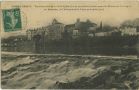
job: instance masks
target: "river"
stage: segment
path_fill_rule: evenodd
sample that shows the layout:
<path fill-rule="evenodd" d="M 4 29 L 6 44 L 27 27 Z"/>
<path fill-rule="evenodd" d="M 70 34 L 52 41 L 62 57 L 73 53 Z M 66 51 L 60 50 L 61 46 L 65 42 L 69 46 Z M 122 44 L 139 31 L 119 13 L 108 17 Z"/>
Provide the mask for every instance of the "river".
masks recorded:
<path fill-rule="evenodd" d="M 50 89 L 48 88 L 57 89 L 62 89 L 60 88 L 69 89 L 75 89 L 73 88 L 82 89 L 80 88 L 89 89 L 94 89 L 98 88 L 100 89 L 104 88 L 105 89 L 109 88 L 109 89 L 113 88 L 122 89 L 128 88 L 129 89 L 133 88 L 136 89 L 139 87 L 139 61 L 137 57 L 135 56 L 111 56 L 91 55 L 77 55 L 57 54 L 37 54 L 22 52 L 2 52 L 1 55 L 1 68 L 2 74 L 1 79 L 2 85 L 1 85 L 3 89 Z M 132 68 L 133 67 L 134 67 L 133 71 L 129 70 L 126 76 L 122 73 L 122 69 Z M 133 76 L 137 79 L 133 79 L 127 80 L 129 79 L 125 78 L 131 76 Z M 116 78 L 118 77 L 119 79 L 122 78 L 121 81 L 117 81 L 116 79 L 112 79 L 108 77 Z M 111 74 L 111 76 L 107 76 L 107 75 L 110 70 L 114 74 Z M 115 86 L 119 84 L 125 86 L 123 87 Z M 108 85 L 111 83 L 118 83 L 115 85 Z M 106 82 L 104 82 L 99 81 L 99 79 L 101 79 Z M 136 85 L 131 85 L 129 84 L 133 83 Z M 98 85 L 96 84 L 92 84 L 94 83 L 98 83 Z M 114 67 L 116 69 L 111 69 Z M 88 79 L 83 79 L 83 78 L 87 78 Z M 106 74 L 102 73 L 106 72 Z M 111 82 L 107 82 L 108 80 Z M 92 83 L 91 85 L 88 83 Z M 104 77 L 99 77 L 102 76 Z"/>

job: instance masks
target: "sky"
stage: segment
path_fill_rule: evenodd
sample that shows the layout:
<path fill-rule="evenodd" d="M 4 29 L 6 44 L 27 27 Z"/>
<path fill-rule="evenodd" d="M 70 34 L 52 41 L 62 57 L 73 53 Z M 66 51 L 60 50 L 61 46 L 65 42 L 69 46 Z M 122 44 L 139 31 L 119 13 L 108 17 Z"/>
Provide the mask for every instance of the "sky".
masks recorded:
<path fill-rule="evenodd" d="M 99 2 L 100 1 L 96 2 L 2 2 L 1 7 L 3 9 L 10 9 L 19 7 L 21 12 L 21 17 L 23 29 L 19 31 L 9 32 L 4 32 L 3 26 L 3 22 L 1 18 L 1 35 L 2 37 L 6 37 L 14 35 L 25 34 L 26 30 L 40 27 L 49 25 L 55 17 L 59 22 L 66 24 L 70 24 L 75 23 L 77 18 L 80 18 L 81 21 L 86 21 L 86 19 L 88 19 L 93 22 L 99 24 L 102 20 L 103 24 L 107 24 L 115 26 L 117 26 L 121 23 L 126 20 L 132 20 L 136 18 L 139 18 L 139 2 L 130 2 L 132 1 L 126 2 L 101 2 L 103 1 Z M 74 10 L 76 9 L 92 9 L 90 10 Z M 62 6 L 60 7 L 49 7 L 51 6 Z M 63 6 L 70 6 L 68 7 L 61 7 Z M 75 9 L 73 10 L 68 10 L 70 9 Z M 85 7 L 80 7 L 83 6 Z M 56 9 L 58 10 L 55 10 Z M 3 15 L 0 15 L 1 16 Z"/>

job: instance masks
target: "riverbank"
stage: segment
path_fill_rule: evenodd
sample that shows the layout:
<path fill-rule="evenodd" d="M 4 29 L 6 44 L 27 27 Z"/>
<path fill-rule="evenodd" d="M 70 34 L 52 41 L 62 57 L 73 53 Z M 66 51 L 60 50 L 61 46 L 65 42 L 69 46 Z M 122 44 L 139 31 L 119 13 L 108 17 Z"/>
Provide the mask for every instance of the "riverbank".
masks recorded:
<path fill-rule="evenodd" d="M 138 55 L 138 45 L 139 41 L 138 40 L 138 36 L 105 36 L 101 37 L 81 37 L 73 39 L 71 38 L 64 38 L 57 40 L 49 40 L 46 38 L 38 40 L 22 40 L 16 41 L 7 39 L 3 40 L 2 41 L 2 51 L 17 52 L 29 52 L 41 54 L 72 54 L 79 55 L 77 54 L 88 55 L 108 55 L 114 56 L 129 55 Z"/>

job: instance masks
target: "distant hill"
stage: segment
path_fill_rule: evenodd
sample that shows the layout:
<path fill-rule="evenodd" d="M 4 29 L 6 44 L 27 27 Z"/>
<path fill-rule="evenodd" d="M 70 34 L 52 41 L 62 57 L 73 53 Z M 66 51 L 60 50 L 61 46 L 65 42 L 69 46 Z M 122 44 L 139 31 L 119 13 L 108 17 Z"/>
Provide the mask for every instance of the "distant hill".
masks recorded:
<path fill-rule="evenodd" d="M 139 18 L 137 18 L 133 20 L 128 20 L 122 23 L 121 25 L 122 27 L 125 26 L 133 26 L 134 27 L 139 26 Z"/>

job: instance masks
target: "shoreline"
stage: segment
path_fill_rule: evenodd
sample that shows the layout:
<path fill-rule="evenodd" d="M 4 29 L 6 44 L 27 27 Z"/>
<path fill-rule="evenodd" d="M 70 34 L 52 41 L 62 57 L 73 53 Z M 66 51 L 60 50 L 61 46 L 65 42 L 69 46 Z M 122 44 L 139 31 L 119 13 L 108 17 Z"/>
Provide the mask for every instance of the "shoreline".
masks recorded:
<path fill-rule="evenodd" d="M 119 59 L 117 58 L 121 59 L 125 58 L 130 59 L 139 59 L 139 57 L 136 55 L 118 55 L 120 56 L 116 55 L 111 56 L 113 55 L 96 55 L 90 54 L 92 55 L 86 54 L 87 55 L 83 54 L 85 55 L 77 54 L 78 55 L 72 54 L 41 54 L 37 53 L 25 52 L 3 52 L 2 50 L 1 55 L 5 55 L 3 54 L 8 55 L 18 55 L 16 56 L 21 55 L 28 56 L 26 55 L 31 56 L 35 56 L 33 55 L 38 56 L 62 56 L 75 57 L 91 57 L 89 58 L 93 57 L 100 58 L 98 57 L 103 58 L 116 58 Z"/>

